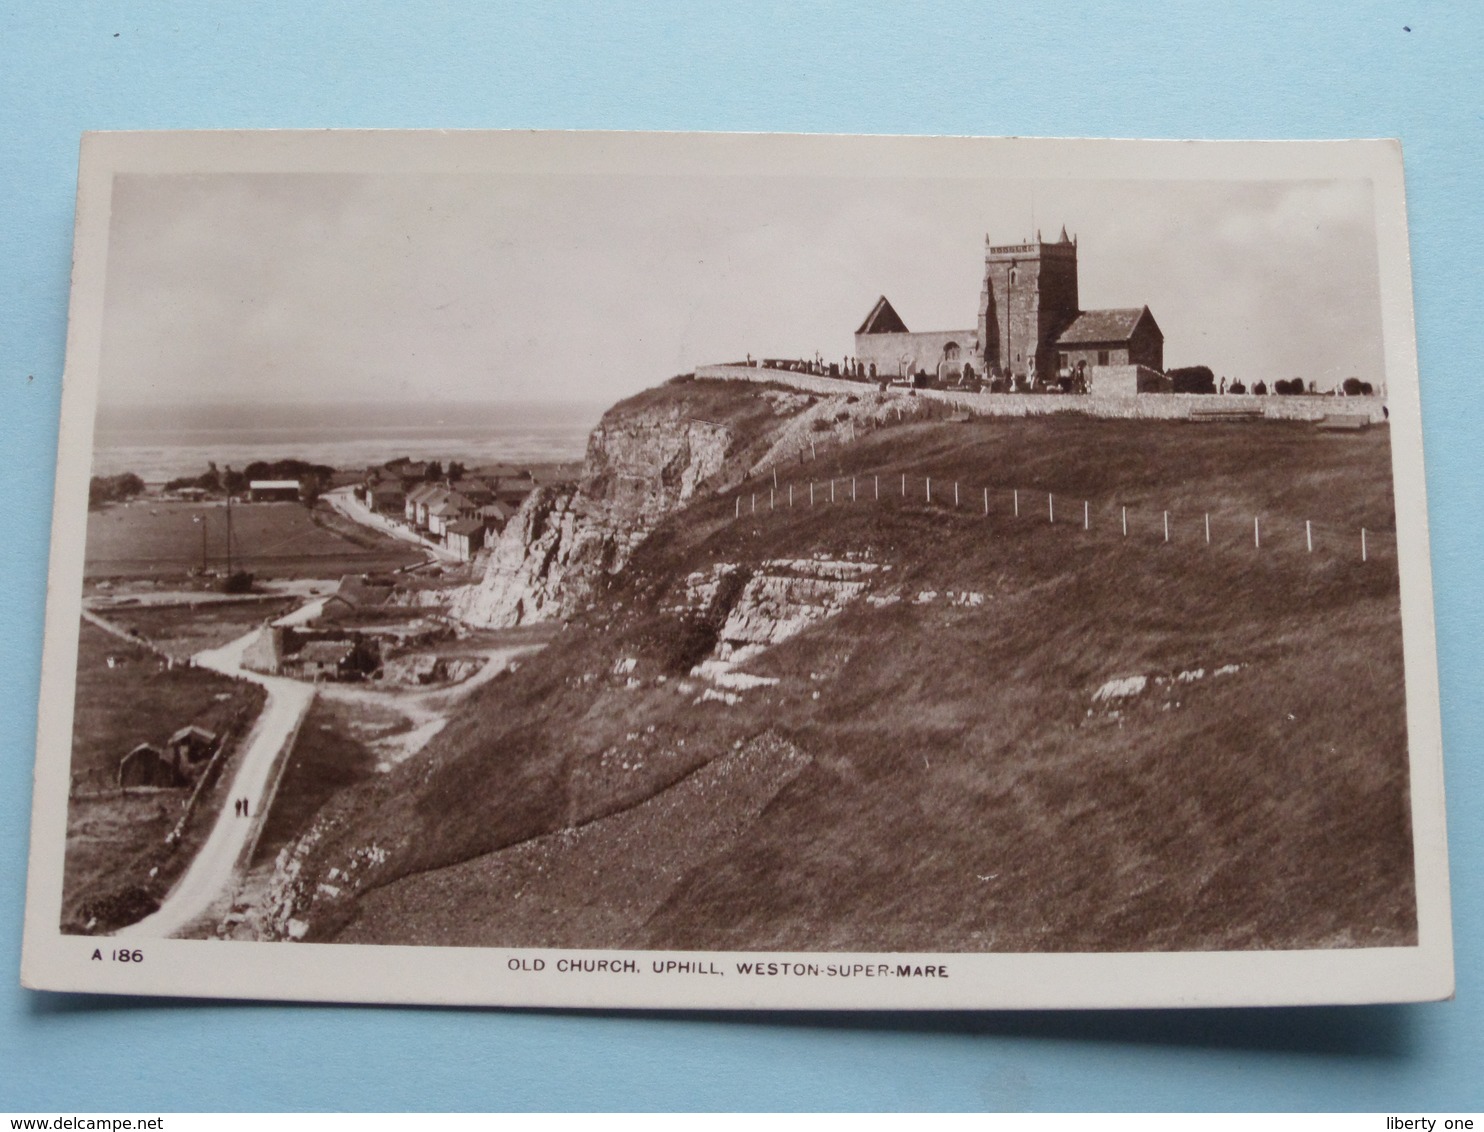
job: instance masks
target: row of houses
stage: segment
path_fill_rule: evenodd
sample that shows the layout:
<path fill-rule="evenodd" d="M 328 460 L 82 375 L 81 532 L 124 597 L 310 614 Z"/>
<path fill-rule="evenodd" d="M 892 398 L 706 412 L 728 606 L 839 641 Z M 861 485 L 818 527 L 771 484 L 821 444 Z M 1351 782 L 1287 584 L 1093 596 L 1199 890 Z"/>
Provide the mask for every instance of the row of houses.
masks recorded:
<path fill-rule="evenodd" d="M 355 490 L 363 503 L 377 513 L 402 519 L 410 527 L 442 543 L 466 562 L 505 527 L 537 483 L 529 471 L 508 475 L 492 475 L 431 481 L 414 479 L 414 473 L 426 473 L 426 466 L 404 461 L 368 470 L 366 481 Z"/>

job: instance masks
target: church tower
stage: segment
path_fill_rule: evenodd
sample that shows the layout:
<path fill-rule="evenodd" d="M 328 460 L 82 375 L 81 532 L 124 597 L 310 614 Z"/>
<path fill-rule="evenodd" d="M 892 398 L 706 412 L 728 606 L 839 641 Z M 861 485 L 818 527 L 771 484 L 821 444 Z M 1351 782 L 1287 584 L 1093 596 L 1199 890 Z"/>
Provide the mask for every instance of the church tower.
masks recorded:
<path fill-rule="evenodd" d="M 1016 245 L 993 246 L 986 235 L 984 284 L 981 293 L 977 333 L 983 352 L 984 371 L 996 377 L 1011 375 L 1052 381 L 1056 374 L 1056 338 L 1079 314 L 1077 246 L 1064 227 L 1058 241 L 1043 243 L 1038 232 L 1034 241 Z"/>

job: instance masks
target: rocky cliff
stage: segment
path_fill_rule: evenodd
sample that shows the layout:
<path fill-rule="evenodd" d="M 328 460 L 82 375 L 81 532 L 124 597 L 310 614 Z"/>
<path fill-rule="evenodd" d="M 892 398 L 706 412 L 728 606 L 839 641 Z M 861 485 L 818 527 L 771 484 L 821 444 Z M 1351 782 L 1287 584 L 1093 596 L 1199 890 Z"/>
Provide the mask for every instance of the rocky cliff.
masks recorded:
<path fill-rule="evenodd" d="M 529 497 L 493 547 L 484 578 L 458 595 L 450 610 L 457 619 L 482 627 L 506 627 L 567 615 L 579 607 L 603 574 L 620 571 L 634 550 L 664 517 L 704 492 L 724 489 L 741 480 L 756 457 L 758 410 L 771 417 L 770 403 L 760 398 L 730 398 L 722 404 L 706 384 L 688 387 L 668 386 L 622 403 L 610 410 L 590 436 L 582 475 L 577 485 L 541 488 Z"/>

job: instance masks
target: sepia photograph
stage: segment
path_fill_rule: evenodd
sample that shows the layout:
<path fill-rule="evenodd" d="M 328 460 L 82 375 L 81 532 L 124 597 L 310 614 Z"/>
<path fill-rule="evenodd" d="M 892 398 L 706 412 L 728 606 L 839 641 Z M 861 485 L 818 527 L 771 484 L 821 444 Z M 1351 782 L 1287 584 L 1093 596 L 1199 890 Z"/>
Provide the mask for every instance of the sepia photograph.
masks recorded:
<path fill-rule="evenodd" d="M 389 1001 L 667 1006 L 1131 1006 L 1427 999 L 1453 993 L 1437 689 L 1401 154 L 1391 143 L 1180 143 L 690 134 L 89 134 L 83 152 L 44 662 L 24 977 L 49 989 Z"/>

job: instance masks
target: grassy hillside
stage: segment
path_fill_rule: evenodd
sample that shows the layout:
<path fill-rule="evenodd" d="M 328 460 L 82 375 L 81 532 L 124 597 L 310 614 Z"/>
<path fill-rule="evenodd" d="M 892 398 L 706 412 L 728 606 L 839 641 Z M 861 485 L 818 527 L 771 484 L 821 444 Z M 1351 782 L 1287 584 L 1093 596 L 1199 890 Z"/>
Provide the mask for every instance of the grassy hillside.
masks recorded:
<path fill-rule="evenodd" d="M 1387 430 L 1337 438 L 1289 424 L 1201 425 L 1068 418 L 905 424 L 871 433 L 812 465 L 788 465 L 789 478 L 882 477 L 883 500 L 796 507 L 735 518 L 732 494 L 695 505 L 669 520 L 541 656 L 481 692 L 420 757 L 333 802 L 309 874 L 360 859 L 361 895 L 313 903 L 313 938 L 491 944 L 893 950 L 1050 950 L 1399 945 L 1415 939 L 1398 594 L 1392 553 L 1361 563 L 1351 534 L 1393 527 Z M 780 681 L 728 703 L 698 698 L 706 686 L 686 675 L 707 630 L 673 612 L 690 572 L 814 555 L 859 555 L 891 569 L 872 576 L 872 602 L 865 600 L 756 658 L 745 670 Z M 903 474 L 965 485 L 959 511 L 892 494 Z M 1142 695 L 1094 701 L 1108 680 L 1143 675 Z M 1065 498 L 1064 522 L 1046 522 L 1045 491 Z M 1323 520 L 1315 554 L 1304 551 L 1303 520 Z M 1010 511 L 1013 487 L 1025 490 L 1020 520 Z M 1252 548 L 1251 515 L 1271 533 Z M 1121 507 L 1131 507 L 1131 537 L 1121 535 Z M 1172 512 L 1173 540 L 1163 542 L 1163 511 Z M 732 782 L 723 770 L 763 764 Z"/>

